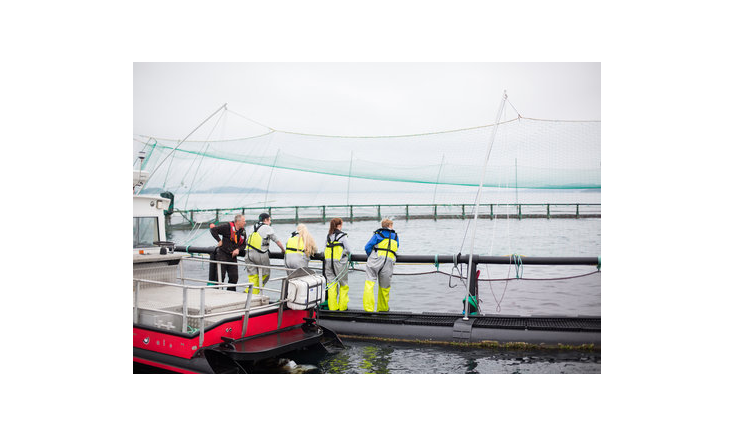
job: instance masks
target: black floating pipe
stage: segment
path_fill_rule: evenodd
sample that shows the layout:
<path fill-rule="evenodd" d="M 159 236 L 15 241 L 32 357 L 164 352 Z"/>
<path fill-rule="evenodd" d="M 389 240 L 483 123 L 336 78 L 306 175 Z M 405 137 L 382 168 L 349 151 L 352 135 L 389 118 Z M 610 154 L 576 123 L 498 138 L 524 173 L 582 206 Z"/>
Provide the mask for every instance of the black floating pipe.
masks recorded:
<path fill-rule="evenodd" d="M 591 265 L 595 266 L 599 265 L 600 261 L 599 257 L 535 257 L 514 255 L 506 256 L 475 256 L 473 258 L 473 263 L 482 264 L 503 264 L 516 263 L 524 265 Z M 408 262 L 412 263 L 443 264 L 455 264 L 455 259 L 455 255 L 397 255 L 396 261 L 399 263 Z M 205 247 L 183 246 L 175 246 L 175 251 L 179 252 L 194 253 L 203 253 L 212 254 L 216 246 Z M 351 261 L 363 262 L 367 261 L 367 255 L 360 253 L 351 255 Z M 469 260 L 467 254 L 457 254 L 456 261 L 459 264 L 467 264 Z M 270 257 L 274 259 L 283 259 L 284 255 L 281 251 L 276 252 L 270 252 Z M 310 258 L 313 260 L 323 260 L 323 253 L 316 253 Z"/>

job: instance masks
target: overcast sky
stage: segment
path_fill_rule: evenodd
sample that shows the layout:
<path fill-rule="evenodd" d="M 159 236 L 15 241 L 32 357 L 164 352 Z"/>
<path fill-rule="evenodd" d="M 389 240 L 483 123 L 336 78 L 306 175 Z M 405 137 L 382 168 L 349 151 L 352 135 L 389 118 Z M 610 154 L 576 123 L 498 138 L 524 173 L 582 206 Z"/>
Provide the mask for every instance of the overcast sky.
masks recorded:
<path fill-rule="evenodd" d="M 540 118 L 599 120 L 601 116 L 601 69 L 599 63 L 134 63 L 134 119 L 133 134 L 178 139 L 182 138 L 222 104 L 227 103 L 229 109 L 278 130 L 339 135 L 395 135 L 447 130 L 488 124 L 494 121 L 503 90 L 507 90 L 510 103 L 525 117 Z M 246 136 L 264 129 L 241 118 L 229 116 L 225 131 L 216 135 L 231 138 Z M 205 139 L 210 131 L 204 128 L 193 135 L 191 139 Z M 515 117 L 513 109 L 508 107 L 506 113 Z"/>

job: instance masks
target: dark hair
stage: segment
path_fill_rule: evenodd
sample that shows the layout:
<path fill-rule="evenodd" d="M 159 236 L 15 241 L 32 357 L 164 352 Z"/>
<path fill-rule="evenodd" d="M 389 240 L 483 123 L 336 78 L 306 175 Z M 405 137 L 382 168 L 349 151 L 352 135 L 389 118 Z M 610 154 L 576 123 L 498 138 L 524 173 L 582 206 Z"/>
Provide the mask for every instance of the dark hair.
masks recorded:
<path fill-rule="evenodd" d="M 343 222 L 341 218 L 335 218 L 331 219 L 330 224 L 328 235 L 334 234 L 338 225 L 341 225 Z"/>
<path fill-rule="evenodd" d="M 271 217 L 270 216 L 268 213 L 261 213 L 259 216 L 259 221 L 261 222 Z"/>

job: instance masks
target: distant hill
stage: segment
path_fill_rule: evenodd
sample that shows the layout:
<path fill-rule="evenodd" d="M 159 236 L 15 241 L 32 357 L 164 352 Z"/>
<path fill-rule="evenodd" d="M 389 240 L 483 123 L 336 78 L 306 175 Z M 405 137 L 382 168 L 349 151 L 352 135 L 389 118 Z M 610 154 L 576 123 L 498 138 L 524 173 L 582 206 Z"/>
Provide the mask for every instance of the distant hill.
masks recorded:
<path fill-rule="evenodd" d="M 266 191 L 261 189 L 255 188 L 249 188 L 229 186 L 225 186 L 223 187 L 215 187 L 205 190 L 195 190 L 191 191 L 192 194 L 213 193 L 231 194 L 232 193 L 238 194 L 239 193 L 265 193 Z M 162 187 L 147 187 L 139 194 L 159 194 L 165 191 Z"/>

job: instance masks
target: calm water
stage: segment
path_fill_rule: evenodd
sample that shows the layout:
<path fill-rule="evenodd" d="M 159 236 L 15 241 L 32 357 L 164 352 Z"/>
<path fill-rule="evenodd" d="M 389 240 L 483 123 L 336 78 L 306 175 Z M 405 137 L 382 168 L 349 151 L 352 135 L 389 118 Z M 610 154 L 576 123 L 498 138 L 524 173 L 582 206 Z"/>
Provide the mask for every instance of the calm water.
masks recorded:
<path fill-rule="evenodd" d="M 503 373 L 519 374 L 524 373 L 601 373 L 601 352 L 559 351 L 554 352 L 524 351 L 501 351 L 472 347 L 463 348 L 423 345 L 419 347 L 402 343 L 375 343 L 353 340 L 344 340 L 345 350 L 322 360 L 313 372 L 347 374 L 370 373 L 410 374 Z"/>

